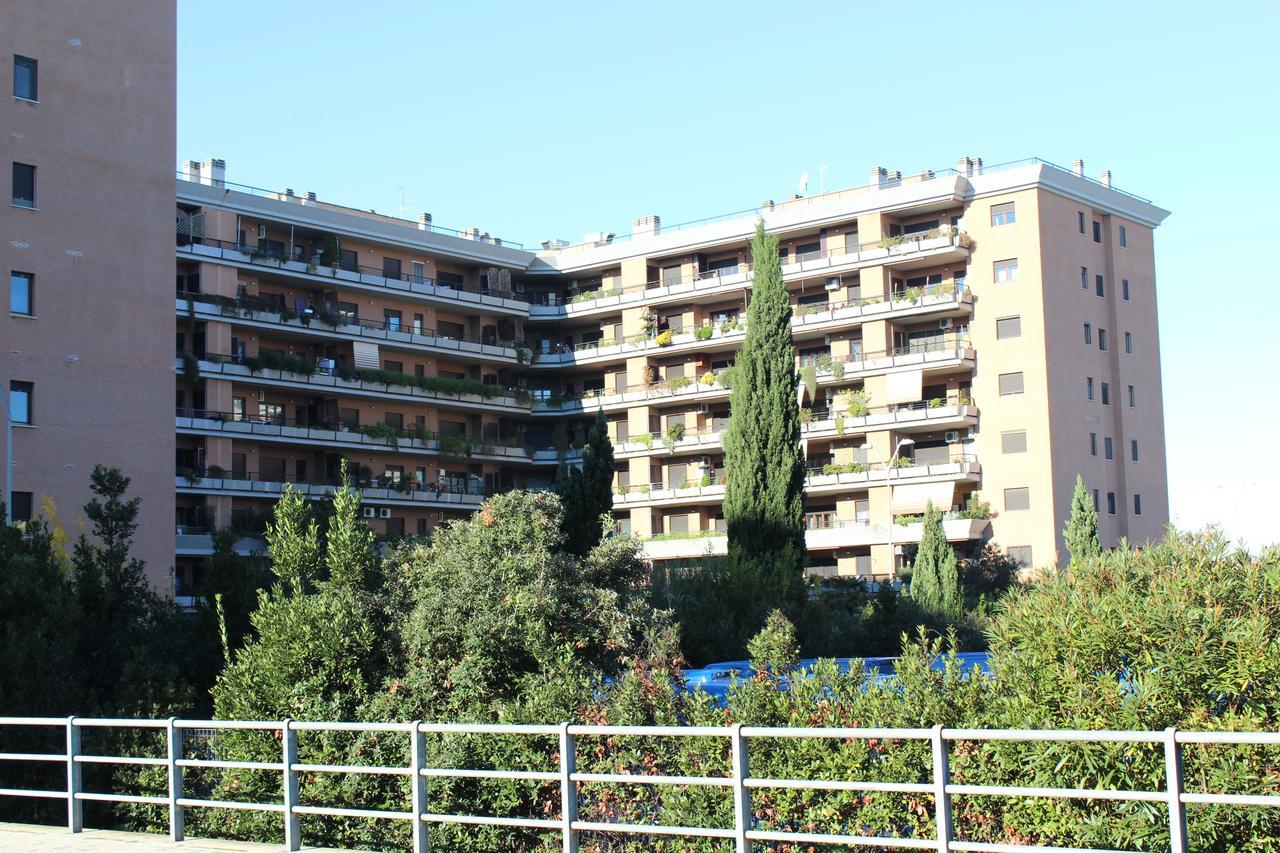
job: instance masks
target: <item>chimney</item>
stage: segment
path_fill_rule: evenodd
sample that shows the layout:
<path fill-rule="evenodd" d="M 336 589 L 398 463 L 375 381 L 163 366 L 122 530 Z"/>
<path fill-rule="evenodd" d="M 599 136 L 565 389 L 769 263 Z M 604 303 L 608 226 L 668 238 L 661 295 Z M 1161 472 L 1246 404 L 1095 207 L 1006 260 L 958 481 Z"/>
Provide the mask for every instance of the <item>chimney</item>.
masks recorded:
<path fill-rule="evenodd" d="M 760 213 L 764 213 L 773 212 L 776 203 L 771 199 L 765 199 L 760 206 Z"/>
<path fill-rule="evenodd" d="M 302 203 L 309 206 L 314 206 L 317 201 L 317 196 L 315 192 L 309 191 L 305 193 L 305 198 Z"/>
<path fill-rule="evenodd" d="M 419 214 L 417 222 L 417 226 L 419 230 L 428 231 L 432 231 L 432 214 L 424 212 Z"/>
<path fill-rule="evenodd" d="M 283 200 L 290 201 L 296 200 L 293 189 L 286 187 L 280 194 Z"/>
<path fill-rule="evenodd" d="M 878 166 L 874 166 L 869 169 L 869 185 L 871 189 L 878 189 L 884 184 L 887 178 L 887 172 L 885 168 Z"/>
<path fill-rule="evenodd" d="M 972 169 L 974 175 L 982 175 L 983 161 L 981 157 L 971 158 Z"/>
<path fill-rule="evenodd" d="M 480 230 L 475 227 L 464 229 L 458 234 L 462 239 L 479 240 L 480 236 Z"/>
<path fill-rule="evenodd" d="M 1112 184 L 1111 170 L 1103 170 L 1100 174 L 1099 178 L 1100 182 L 1104 187 L 1111 188 Z"/>
<path fill-rule="evenodd" d="M 632 236 L 653 236 L 660 233 L 660 217 L 657 215 L 650 215 L 634 219 L 632 225 Z"/>
<path fill-rule="evenodd" d="M 186 164 L 184 175 L 185 179 L 189 181 L 196 182 L 200 182 L 201 164 L 197 161 L 188 160 Z"/>
<path fill-rule="evenodd" d="M 216 187 L 225 187 L 225 161 L 221 159 L 209 159 L 202 162 L 200 166 L 201 170 L 201 183 Z"/>
<path fill-rule="evenodd" d="M 1072 168 L 1073 173 L 1079 176 L 1083 177 L 1084 173 L 1084 163 L 1082 159 L 1077 159 L 1073 161 Z"/>
<path fill-rule="evenodd" d="M 549 239 L 541 242 L 541 247 L 545 250 L 557 250 L 565 248 L 569 245 L 568 241 L 557 239 Z"/>
<path fill-rule="evenodd" d="M 982 158 L 964 156 L 957 159 L 957 172 L 964 177 L 972 177 L 976 175 L 980 175 L 982 170 Z"/>

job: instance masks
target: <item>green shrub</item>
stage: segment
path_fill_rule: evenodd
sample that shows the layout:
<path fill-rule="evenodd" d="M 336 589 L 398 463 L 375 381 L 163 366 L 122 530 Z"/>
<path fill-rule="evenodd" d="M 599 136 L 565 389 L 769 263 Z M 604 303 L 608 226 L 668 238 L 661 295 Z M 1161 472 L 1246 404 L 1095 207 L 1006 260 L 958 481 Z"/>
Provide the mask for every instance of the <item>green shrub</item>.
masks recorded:
<path fill-rule="evenodd" d="M 705 325 L 698 327 L 695 331 L 695 339 L 700 342 L 709 340 L 712 337 L 714 330 L 711 326 Z"/>

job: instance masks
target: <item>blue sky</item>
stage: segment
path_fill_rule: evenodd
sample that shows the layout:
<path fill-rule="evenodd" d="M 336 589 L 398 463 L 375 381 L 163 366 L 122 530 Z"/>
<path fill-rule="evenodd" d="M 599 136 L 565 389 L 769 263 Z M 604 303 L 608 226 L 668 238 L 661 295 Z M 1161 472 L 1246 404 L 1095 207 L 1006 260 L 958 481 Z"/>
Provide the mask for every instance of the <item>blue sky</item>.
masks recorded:
<path fill-rule="evenodd" d="M 864 183 L 871 164 L 907 172 L 952 166 L 960 154 L 980 155 L 988 165 L 1035 155 L 1064 164 L 1083 157 L 1089 175 L 1109 167 L 1116 184 L 1174 212 L 1156 236 L 1171 500 L 1176 523 L 1192 527 L 1218 520 L 1230 536 L 1256 544 L 1280 541 L 1264 487 L 1280 481 L 1280 455 L 1265 437 L 1280 420 L 1280 279 L 1265 263 L 1280 244 L 1277 171 L 1280 3 L 1070 3 L 1046 12 L 1028 3 L 915 4 L 699 2 L 593 3 L 264 2 L 179 0 L 178 160 L 224 157 L 232 182 L 316 192 L 324 199 L 393 213 L 405 197 L 409 215 L 430 210 L 438 225 L 479 228 L 530 247 L 549 237 L 577 239 L 590 230 L 626 232 L 633 217 L 657 212 L 668 224 L 744 208 L 791 193 L 802 171 L 816 192 L 824 165 L 827 189 Z"/>

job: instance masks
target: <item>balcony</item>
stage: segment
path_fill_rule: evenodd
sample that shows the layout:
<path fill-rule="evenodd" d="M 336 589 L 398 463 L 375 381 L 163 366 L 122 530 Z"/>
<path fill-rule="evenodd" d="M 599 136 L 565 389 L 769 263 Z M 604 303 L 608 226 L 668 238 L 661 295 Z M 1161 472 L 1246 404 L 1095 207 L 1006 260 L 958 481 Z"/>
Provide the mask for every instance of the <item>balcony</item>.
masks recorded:
<path fill-rule="evenodd" d="M 208 556 L 213 554 L 213 542 L 211 534 L 198 532 L 185 532 L 180 529 L 175 538 L 175 556 Z M 244 537 L 237 540 L 233 547 L 235 552 L 242 556 L 249 556 L 256 552 L 265 553 L 267 549 L 265 541 L 259 538 L 251 537 Z"/>
<path fill-rule="evenodd" d="M 366 504 L 375 504 L 440 508 L 478 507 L 487 496 L 479 479 L 469 480 L 465 483 L 425 485 L 406 479 L 394 482 L 379 478 L 372 481 L 372 485 L 358 487 Z M 278 499 L 287 484 L 305 497 L 314 500 L 327 499 L 342 484 L 332 481 L 292 481 L 262 480 L 254 473 L 236 472 L 230 477 L 197 476 L 202 472 L 193 472 L 191 476 L 175 476 L 175 489 L 180 494 L 209 494 L 247 498 Z"/>
<path fill-rule="evenodd" d="M 521 316 L 527 315 L 529 306 L 522 293 L 485 290 L 478 292 L 461 290 L 424 277 L 404 274 L 397 277 L 388 276 L 380 269 L 357 266 L 329 266 L 301 260 L 293 260 L 271 254 L 252 246 L 207 238 L 193 238 L 178 233 L 177 253 L 180 258 L 199 261 L 219 261 L 242 268 L 266 271 L 311 282 L 323 287 L 346 286 L 384 294 L 389 291 L 445 306 L 474 305 L 493 313 Z"/>
<path fill-rule="evenodd" d="M 301 335 L 332 340 L 349 340 L 354 339 L 465 356 L 479 356 L 491 361 L 518 363 L 519 355 L 515 341 L 488 341 L 465 336 L 455 337 L 440 335 L 432 330 L 407 326 L 398 320 L 380 321 L 352 319 L 327 309 L 303 317 L 283 307 L 273 310 L 266 300 L 234 299 L 203 294 L 193 294 L 188 298 L 177 298 L 176 304 L 177 315 L 182 318 L 229 321 L 241 326 L 290 331 Z"/>

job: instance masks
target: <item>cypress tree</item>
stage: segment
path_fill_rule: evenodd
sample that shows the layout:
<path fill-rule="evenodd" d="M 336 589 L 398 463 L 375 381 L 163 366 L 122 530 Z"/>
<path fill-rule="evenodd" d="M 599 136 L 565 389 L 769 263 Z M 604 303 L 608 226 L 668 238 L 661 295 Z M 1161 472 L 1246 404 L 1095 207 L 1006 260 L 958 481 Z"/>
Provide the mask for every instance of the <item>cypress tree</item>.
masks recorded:
<path fill-rule="evenodd" d="M 730 556 L 736 566 L 753 568 L 768 595 L 783 603 L 798 603 L 803 595 L 803 567 L 805 551 L 803 516 L 805 467 L 800 448 L 800 427 L 794 345 L 790 325 L 792 310 L 782 278 L 776 237 L 768 235 L 759 221 L 752 244 L 753 284 L 745 341 L 735 360 L 731 400 L 732 421 L 723 439 L 727 480 L 723 507 L 727 528 Z"/>
<path fill-rule="evenodd" d="M 953 617 L 959 614 L 962 608 L 958 567 L 954 550 L 947 541 L 941 512 L 935 509 L 931 501 L 927 504 L 921 540 L 912 573 L 910 592 L 912 597 L 923 610 L 942 618 Z"/>
<path fill-rule="evenodd" d="M 1070 556 L 1071 563 L 1077 563 L 1100 555 L 1101 551 L 1098 532 L 1099 526 L 1098 516 L 1082 477 L 1078 473 L 1071 505 L 1071 514 L 1063 534 Z"/>
<path fill-rule="evenodd" d="M 601 516 L 612 512 L 614 463 L 614 455 L 603 412 L 598 412 L 596 419 L 588 434 L 583 453 L 583 463 L 581 469 L 562 463 L 557 473 L 556 490 L 563 506 L 562 529 L 564 535 L 563 550 L 581 556 L 587 555 L 599 542 L 603 531 Z"/>

